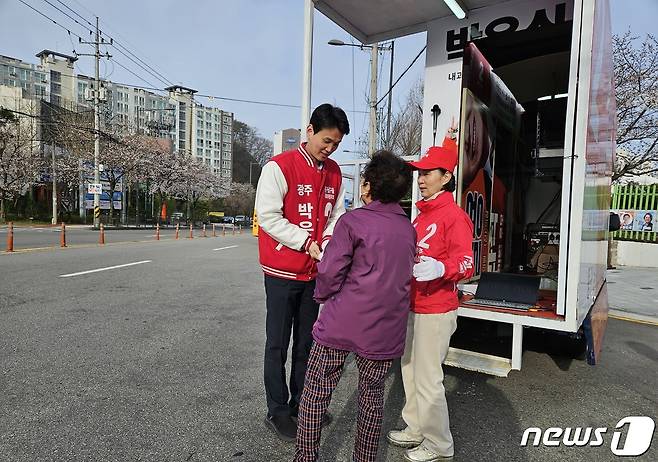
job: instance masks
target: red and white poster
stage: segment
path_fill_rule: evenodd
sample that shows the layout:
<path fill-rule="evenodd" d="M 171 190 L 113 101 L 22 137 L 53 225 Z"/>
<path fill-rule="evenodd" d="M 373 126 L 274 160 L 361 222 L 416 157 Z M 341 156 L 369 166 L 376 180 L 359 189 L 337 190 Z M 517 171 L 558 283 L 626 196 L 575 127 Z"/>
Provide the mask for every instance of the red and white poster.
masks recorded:
<path fill-rule="evenodd" d="M 461 199 L 461 205 L 474 223 L 473 249 L 476 266 L 475 279 L 484 271 L 495 272 L 502 270 L 505 248 L 505 222 L 506 188 L 504 184 L 496 175 L 496 134 L 504 129 L 506 133 L 515 132 L 518 128 L 522 111 L 515 98 L 500 79 L 493 73 L 490 65 L 474 44 L 470 43 L 466 48 L 464 55 L 461 124 L 462 142 L 460 143 L 459 184 L 458 195 Z"/>

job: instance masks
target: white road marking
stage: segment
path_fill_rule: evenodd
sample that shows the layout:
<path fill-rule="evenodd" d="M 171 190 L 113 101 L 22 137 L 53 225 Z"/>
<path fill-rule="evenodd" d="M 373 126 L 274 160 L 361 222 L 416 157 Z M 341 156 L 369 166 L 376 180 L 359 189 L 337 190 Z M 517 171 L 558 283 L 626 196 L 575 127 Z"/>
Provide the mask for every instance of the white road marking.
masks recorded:
<path fill-rule="evenodd" d="M 212 250 L 215 251 L 230 249 L 239 247 L 238 245 L 234 245 L 232 246 L 222 247 L 214 249 Z"/>
<path fill-rule="evenodd" d="M 63 278 L 72 277 L 82 275 L 99 272 L 115 269 L 132 266 L 138 265 L 151 262 L 151 259 L 142 261 L 125 264 L 108 267 L 79 272 L 75 273 L 61 275 L 58 277 Z"/>

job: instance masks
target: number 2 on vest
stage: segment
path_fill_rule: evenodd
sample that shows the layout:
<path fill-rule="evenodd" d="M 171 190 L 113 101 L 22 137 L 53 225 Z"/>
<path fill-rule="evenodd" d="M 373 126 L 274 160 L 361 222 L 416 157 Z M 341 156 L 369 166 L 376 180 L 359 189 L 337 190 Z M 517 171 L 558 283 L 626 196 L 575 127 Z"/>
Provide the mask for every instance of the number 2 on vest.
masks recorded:
<path fill-rule="evenodd" d="M 426 242 L 436 233 L 437 227 L 436 223 L 431 223 L 425 230 L 429 232 L 418 242 L 417 246 L 426 250 L 429 249 L 430 245 Z"/>

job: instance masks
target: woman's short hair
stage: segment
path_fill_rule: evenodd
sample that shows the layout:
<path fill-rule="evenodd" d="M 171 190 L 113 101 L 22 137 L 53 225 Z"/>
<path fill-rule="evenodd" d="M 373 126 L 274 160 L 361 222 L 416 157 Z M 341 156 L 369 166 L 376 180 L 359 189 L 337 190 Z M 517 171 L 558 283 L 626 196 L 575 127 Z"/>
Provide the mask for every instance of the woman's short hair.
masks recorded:
<path fill-rule="evenodd" d="M 366 166 L 363 173 L 363 180 L 370 184 L 370 195 L 373 200 L 377 200 L 383 203 L 392 203 L 401 201 L 409 190 L 412 183 L 412 170 L 408 163 L 388 150 L 380 150 L 375 153 L 370 161 Z"/>
<path fill-rule="evenodd" d="M 454 192 L 456 188 L 456 182 L 455 178 L 454 173 L 451 172 L 451 178 L 448 183 L 447 183 L 443 186 L 442 190 L 449 192 Z M 438 170 L 444 175 L 446 174 L 446 170 L 439 168 Z"/>

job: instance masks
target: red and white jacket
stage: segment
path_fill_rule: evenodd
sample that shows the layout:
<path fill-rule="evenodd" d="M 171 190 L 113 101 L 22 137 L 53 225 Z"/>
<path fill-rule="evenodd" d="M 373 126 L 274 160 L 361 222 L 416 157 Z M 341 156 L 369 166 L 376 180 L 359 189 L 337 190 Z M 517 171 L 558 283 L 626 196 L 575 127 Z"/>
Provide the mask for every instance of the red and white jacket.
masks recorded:
<path fill-rule="evenodd" d="M 425 282 L 419 282 L 412 278 L 412 297 L 411 308 L 413 312 L 421 314 L 433 314 L 449 312 L 458 308 L 457 283 L 461 280 L 472 276 L 474 270 L 472 245 L 473 225 L 469 217 L 455 202 L 453 195 L 448 192 L 442 192 L 435 199 L 418 201 L 416 205 L 420 212 L 413 223 L 417 234 L 416 257 L 429 256 L 443 263 L 445 267 L 445 274 L 440 278 Z"/>
<path fill-rule="evenodd" d="M 274 157 L 263 167 L 257 188 L 255 206 L 260 228 L 258 239 L 260 263 L 265 274 L 286 279 L 306 281 L 314 279 L 317 273 L 316 263 L 307 252 L 311 242 L 316 241 L 323 247 L 331 236 L 336 222 L 345 211 L 341 172 L 337 163 L 330 159 L 320 164 L 306 151 L 304 142 L 299 148 L 285 152 Z"/>

